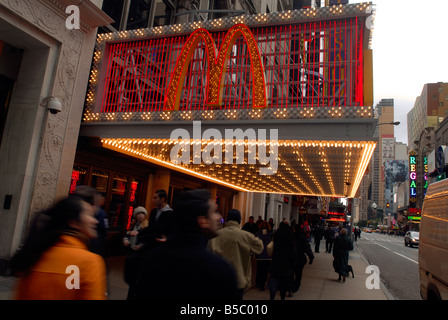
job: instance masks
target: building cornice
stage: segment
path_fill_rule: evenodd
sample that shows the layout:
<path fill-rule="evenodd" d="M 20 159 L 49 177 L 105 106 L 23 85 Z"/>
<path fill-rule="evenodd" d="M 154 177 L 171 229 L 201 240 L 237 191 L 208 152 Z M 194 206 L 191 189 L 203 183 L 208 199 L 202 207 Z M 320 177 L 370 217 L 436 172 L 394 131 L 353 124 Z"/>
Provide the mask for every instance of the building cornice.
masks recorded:
<path fill-rule="evenodd" d="M 56 14 L 65 19 L 69 16 L 66 12 L 66 8 L 71 5 L 75 5 L 79 7 L 80 11 L 80 27 L 85 33 L 96 27 L 108 25 L 115 21 L 105 13 L 96 5 L 92 1 L 86 0 L 79 0 L 75 1 L 71 0 L 37 0 L 47 6 L 51 8 Z"/>

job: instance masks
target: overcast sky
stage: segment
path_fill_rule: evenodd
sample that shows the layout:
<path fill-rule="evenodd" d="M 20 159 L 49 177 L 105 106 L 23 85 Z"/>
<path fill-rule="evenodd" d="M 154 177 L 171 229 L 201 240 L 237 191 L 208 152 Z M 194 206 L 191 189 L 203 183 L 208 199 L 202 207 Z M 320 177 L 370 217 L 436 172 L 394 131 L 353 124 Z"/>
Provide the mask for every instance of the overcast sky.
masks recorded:
<path fill-rule="evenodd" d="M 395 121 L 401 121 L 400 125 L 395 127 L 396 140 L 407 144 L 407 125 L 406 116 L 413 106 L 416 98 L 421 94 L 424 83 L 448 82 L 448 0 L 374 0 L 376 12 L 374 24 L 372 49 L 373 49 L 374 89 L 375 105 L 382 99 L 395 98 Z M 356 3 L 361 1 L 350 0 L 350 3 Z"/>

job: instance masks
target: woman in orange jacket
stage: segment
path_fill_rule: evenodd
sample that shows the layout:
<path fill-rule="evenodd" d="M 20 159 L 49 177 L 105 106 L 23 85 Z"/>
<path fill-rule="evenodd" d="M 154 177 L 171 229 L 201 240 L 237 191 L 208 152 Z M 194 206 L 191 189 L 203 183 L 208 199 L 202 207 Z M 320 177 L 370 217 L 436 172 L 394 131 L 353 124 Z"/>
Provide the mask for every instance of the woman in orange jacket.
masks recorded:
<path fill-rule="evenodd" d="M 59 202 L 53 207 L 39 216 L 41 221 L 45 221 L 42 226 L 31 231 L 24 245 L 13 258 L 11 262 L 13 272 L 20 277 L 17 290 L 17 299 L 25 300 L 106 300 L 106 270 L 104 261 L 100 256 L 89 251 L 88 246 L 89 240 L 97 237 L 96 226 L 98 222 L 94 217 L 94 210 L 93 206 L 77 197 L 70 197 Z"/>

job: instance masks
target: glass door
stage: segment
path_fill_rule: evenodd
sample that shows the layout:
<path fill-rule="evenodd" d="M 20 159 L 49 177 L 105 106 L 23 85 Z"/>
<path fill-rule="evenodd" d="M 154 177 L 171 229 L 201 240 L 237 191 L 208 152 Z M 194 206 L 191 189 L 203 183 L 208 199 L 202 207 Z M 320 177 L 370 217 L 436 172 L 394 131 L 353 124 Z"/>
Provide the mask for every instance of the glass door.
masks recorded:
<path fill-rule="evenodd" d="M 125 215 L 127 218 L 126 210 L 128 179 L 128 177 L 117 174 L 115 174 L 112 181 L 111 195 L 110 199 L 109 212 L 109 223 L 110 231 L 121 231 L 124 229 L 126 221 L 125 220 Z"/>

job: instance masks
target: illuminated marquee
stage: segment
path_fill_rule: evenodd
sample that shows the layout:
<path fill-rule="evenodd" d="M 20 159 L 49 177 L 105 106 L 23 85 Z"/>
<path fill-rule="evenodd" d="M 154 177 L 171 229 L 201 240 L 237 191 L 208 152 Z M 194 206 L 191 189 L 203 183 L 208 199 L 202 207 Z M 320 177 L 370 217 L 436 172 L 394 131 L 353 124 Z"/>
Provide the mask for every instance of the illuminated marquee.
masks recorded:
<path fill-rule="evenodd" d="M 353 17 L 337 20 L 307 21 L 293 21 L 289 24 L 273 24 L 254 27 L 251 23 L 237 23 L 227 28 L 215 29 L 216 21 L 199 24 L 190 32 L 164 34 L 157 29 L 148 29 L 158 36 L 140 37 L 144 31 L 135 31 L 133 38 L 129 38 L 130 32 L 99 35 L 94 67 L 92 71 L 84 121 L 134 120 L 137 111 L 140 120 L 155 120 L 159 115 L 151 112 L 192 111 L 218 109 L 266 109 L 305 109 L 298 117 L 372 117 L 372 112 L 364 97 L 365 61 L 364 20 Z M 160 28 L 172 30 L 183 29 L 184 25 Z M 354 111 L 339 108 L 361 108 Z M 322 110 L 317 107 L 329 107 L 334 109 Z"/>
<path fill-rule="evenodd" d="M 204 29 L 199 29 L 192 33 L 183 47 L 182 51 L 174 69 L 170 83 L 167 90 L 164 108 L 164 110 L 178 110 L 184 81 L 192 56 L 200 41 L 204 41 L 205 45 L 208 66 L 207 77 L 207 97 L 206 102 L 207 106 L 218 107 L 222 106 L 223 85 L 225 80 L 226 68 L 233 46 L 239 37 L 243 37 L 247 44 L 251 65 L 253 97 L 253 108 L 266 107 L 266 94 L 264 73 L 260 55 L 257 44 L 252 33 L 248 27 L 242 24 L 237 24 L 228 31 L 224 39 L 218 54 L 214 40 L 208 31 Z"/>
<path fill-rule="evenodd" d="M 417 199 L 417 156 L 415 155 L 410 155 L 409 159 L 410 171 L 409 178 L 410 176 L 410 208 L 415 208 Z"/>

